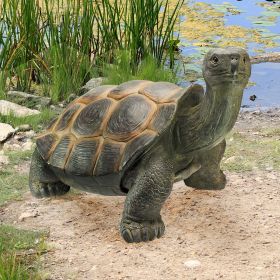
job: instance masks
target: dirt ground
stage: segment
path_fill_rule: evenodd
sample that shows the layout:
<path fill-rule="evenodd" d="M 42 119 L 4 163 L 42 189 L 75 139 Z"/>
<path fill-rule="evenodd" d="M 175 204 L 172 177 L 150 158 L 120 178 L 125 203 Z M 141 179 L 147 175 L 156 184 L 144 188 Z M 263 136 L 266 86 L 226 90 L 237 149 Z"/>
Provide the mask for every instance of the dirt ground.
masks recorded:
<path fill-rule="evenodd" d="M 127 244 L 120 237 L 118 228 L 124 201 L 124 197 L 108 197 L 91 194 L 73 194 L 60 198 L 36 200 L 28 192 L 23 200 L 10 203 L 0 210 L 0 222 L 10 223 L 27 229 L 41 229 L 49 231 L 49 237 L 46 241 L 50 250 L 41 257 L 42 266 L 46 279 L 58 280 L 77 279 L 131 279 L 135 280 L 172 279 L 228 279 L 280 279 L 280 176 L 277 170 L 256 170 L 237 173 L 227 171 L 228 184 L 223 191 L 204 191 L 188 188 L 181 182 L 175 184 L 171 195 L 165 204 L 162 215 L 166 225 L 166 232 L 163 238 L 148 243 L 136 244 Z M 242 113 L 235 127 L 236 131 L 254 134 L 259 127 L 280 127 L 280 110 L 273 110 L 266 113 Z"/>

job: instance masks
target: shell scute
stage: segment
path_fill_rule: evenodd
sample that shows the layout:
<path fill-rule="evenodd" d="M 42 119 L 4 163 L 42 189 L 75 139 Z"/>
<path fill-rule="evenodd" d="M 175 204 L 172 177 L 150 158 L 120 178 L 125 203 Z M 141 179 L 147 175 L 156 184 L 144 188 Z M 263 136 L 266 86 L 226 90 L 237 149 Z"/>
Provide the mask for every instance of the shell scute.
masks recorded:
<path fill-rule="evenodd" d="M 168 124 L 172 122 L 174 116 L 176 111 L 176 107 L 177 107 L 175 103 L 169 103 L 165 104 L 160 104 L 158 107 L 158 109 L 150 123 L 149 128 L 159 133 L 163 131 L 168 125 Z"/>
<path fill-rule="evenodd" d="M 118 172 L 119 162 L 120 162 L 123 151 L 125 144 L 123 143 L 113 141 L 109 140 L 105 140 L 100 151 L 100 153 L 94 169 L 93 174 L 95 176 L 104 176 L 104 175 Z"/>
<path fill-rule="evenodd" d="M 153 83 L 145 87 L 138 92 L 148 97 L 155 102 L 159 103 L 174 102 L 183 95 L 183 91 L 182 88 L 172 83 L 166 82 L 156 82 L 158 83 Z"/>
<path fill-rule="evenodd" d="M 138 136 L 129 141 L 126 145 L 124 151 L 119 167 L 120 170 L 127 164 L 131 161 L 135 160 L 145 149 L 150 143 L 152 143 L 157 136 L 157 132 L 156 134 L 155 132 L 150 130 L 146 130 Z"/>
<path fill-rule="evenodd" d="M 64 169 L 65 164 L 71 149 L 73 141 L 72 142 L 71 136 L 67 135 L 63 137 L 62 137 L 56 146 L 48 161 L 48 163 L 55 167 L 62 169 Z"/>
<path fill-rule="evenodd" d="M 102 125 L 103 121 L 107 118 L 107 114 L 110 108 L 114 102 L 113 100 L 106 98 L 102 99 L 100 99 L 87 105 L 86 107 L 81 110 L 74 121 L 72 130 L 76 135 L 89 136 L 96 136 L 102 134 Z"/>
<path fill-rule="evenodd" d="M 145 129 L 151 118 L 153 114 L 156 110 L 156 105 L 144 96 L 138 95 L 129 96 L 118 102 L 117 106 L 114 110 L 107 124 L 105 133 L 105 137 L 108 137 L 117 141 L 127 141 L 137 135 Z"/>
<path fill-rule="evenodd" d="M 134 81 L 130 81 L 123 83 L 116 87 L 112 90 L 110 92 L 107 96 L 118 100 L 128 96 L 132 94 L 138 93 L 138 91 L 142 89 L 144 87 L 152 83 L 151 81 L 143 80 L 132 80 Z"/>
<path fill-rule="evenodd" d="M 83 139 L 80 141 L 74 144 L 72 151 L 67 161 L 67 165 L 65 169 L 67 170 L 67 172 L 75 175 L 84 176 L 88 176 L 92 175 L 92 172 L 95 162 L 98 148 L 101 142 L 99 138 L 93 138 L 91 139 Z"/>
<path fill-rule="evenodd" d="M 88 104 L 98 99 L 107 97 L 108 93 L 117 86 L 113 85 L 104 85 L 92 89 L 87 92 L 76 100 L 75 102 L 86 104 Z"/>
<path fill-rule="evenodd" d="M 40 154 L 44 160 L 48 160 L 50 153 L 50 152 L 56 141 L 56 138 L 54 134 L 50 133 L 38 137 L 36 141 L 36 143 L 38 150 Z"/>
<path fill-rule="evenodd" d="M 79 104 L 71 104 L 64 112 L 59 119 L 57 123 L 55 128 L 57 131 L 61 131 L 68 127 L 70 122 L 74 115 L 79 109 L 82 106 Z"/>

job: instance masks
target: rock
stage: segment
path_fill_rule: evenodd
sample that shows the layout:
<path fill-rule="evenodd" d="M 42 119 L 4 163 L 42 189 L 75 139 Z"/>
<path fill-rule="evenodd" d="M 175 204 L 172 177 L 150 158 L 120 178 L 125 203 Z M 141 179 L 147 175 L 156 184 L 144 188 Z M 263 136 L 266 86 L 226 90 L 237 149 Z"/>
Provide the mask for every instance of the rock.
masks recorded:
<path fill-rule="evenodd" d="M 257 97 L 254 93 L 253 95 L 252 95 L 248 98 L 252 101 L 255 101 Z"/>
<path fill-rule="evenodd" d="M 24 92 L 18 91 L 8 91 L 7 94 L 7 99 L 18 104 L 33 108 L 36 106 L 40 105 L 41 107 L 45 107 L 50 105 L 51 103 L 51 98 L 38 96 L 37 95 L 29 94 Z"/>
<path fill-rule="evenodd" d="M 42 105 L 38 104 L 39 105 L 34 106 L 35 109 L 41 111 L 42 109 Z"/>
<path fill-rule="evenodd" d="M 31 130 L 30 131 L 26 131 L 25 134 L 25 136 L 29 138 L 33 138 L 36 134 L 35 131 Z"/>
<path fill-rule="evenodd" d="M 21 142 L 25 142 L 28 137 L 25 136 L 24 132 L 17 132 L 17 135 L 16 135 L 12 138 L 16 141 Z"/>
<path fill-rule="evenodd" d="M 4 155 L 0 155 L 0 167 L 4 165 L 10 164 L 9 163 L 9 157 Z"/>
<path fill-rule="evenodd" d="M 186 267 L 192 269 L 197 268 L 201 266 L 201 262 L 198 260 L 187 260 L 189 261 L 185 261 L 184 264 Z"/>
<path fill-rule="evenodd" d="M 38 212 L 37 211 L 33 211 L 31 212 L 24 212 L 20 215 L 19 220 L 19 221 L 23 221 L 27 218 L 33 218 L 39 216 Z"/>
<path fill-rule="evenodd" d="M 226 164 L 235 162 L 239 160 L 243 160 L 243 157 L 241 156 L 233 156 L 229 158 L 224 161 L 225 164 L 226 162 Z"/>
<path fill-rule="evenodd" d="M 67 99 L 68 104 L 69 103 L 76 99 L 77 97 L 77 95 L 76 95 L 72 93 L 72 95 L 71 93 Z"/>
<path fill-rule="evenodd" d="M 12 151 L 19 150 L 21 149 L 21 145 L 15 143 L 13 144 L 9 143 L 5 143 L 3 146 L 3 150 L 6 151 Z"/>
<path fill-rule="evenodd" d="M 4 115 L 8 115 L 12 114 L 17 117 L 23 117 L 32 115 L 36 115 L 40 113 L 40 111 L 31 109 L 28 108 L 5 100 L 0 100 L 0 114 Z"/>
<path fill-rule="evenodd" d="M 270 171 L 274 170 L 273 166 L 267 166 L 265 169 L 265 170 Z"/>
<path fill-rule="evenodd" d="M 26 151 L 33 149 L 34 145 L 33 141 L 31 139 L 35 134 L 35 132 L 31 130 L 32 131 L 24 132 L 20 132 L 12 138 L 11 138 L 7 141 L 4 143 L 3 148 L 4 151 L 13 151 L 17 150 Z"/>
<path fill-rule="evenodd" d="M 15 130 L 11 125 L 4 123 L 0 123 L 0 142 L 3 142 L 4 141 L 11 135 L 15 132 Z"/>
<path fill-rule="evenodd" d="M 261 110 L 257 110 L 250 113 L 253 115 L 260 116 L 262 114 Z"/>
<path fill-rule="evenodd" d="M 32 140 L 29 139 L 27 142 L 23 143 L 22 148 L 23 152 L 24 151 L 32 150 L 34 145 L 34 142 L 33 144 Z"/>
<path fill-rule="evenodd" d="M 29 131 L 33 128 L 28 124 L 24 124 L 22 125 L 21 125 L 18 127 L 16 129 L 17 132 L 24 132 Z"/>
<path fill-rule="evenodd" d="M 80 90 L 79 88 L 78 94 L 79 96 L 84 94 L 90 90 L 99 86 L 103 83 L 104 79 L 103 77 L 98 77 L 100 78 L 96 78 L 90 79 Z"/>
<path fill-rule="evenodd" d="M 63 112 L 64 108 L 62 108 L 59 106 L 51 105 L 50 107 L 52 110 L 52 111 L 56 112 L 54 113 L 58 115 L 61 114 Z"/>
<path fill-rule="evenodd" d="M 269 173 L 265 176 L 268 178 L 273 180 L 277 180 L 278 178 L 276 175 Z"/>

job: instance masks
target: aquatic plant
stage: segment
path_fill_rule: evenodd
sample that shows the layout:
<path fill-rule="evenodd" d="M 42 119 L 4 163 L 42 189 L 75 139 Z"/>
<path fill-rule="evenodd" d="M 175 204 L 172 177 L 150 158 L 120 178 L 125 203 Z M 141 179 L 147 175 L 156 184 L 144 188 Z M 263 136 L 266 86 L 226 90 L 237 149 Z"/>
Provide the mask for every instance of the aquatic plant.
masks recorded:
<path fill-rule="evenodd" d="M 177 20 L 179 10 L 184 0 L 178 0 L 176 5 L 170 9 L 169 1 L 149 0 L 47 0 L 42 1 L 34 0 L 3 0 L 0 9 L 1 14 L 0 29 L 0 65 L 1 73 L 0 92 L 7 86 L 30 91 L 34 83 L 43 84 L 45 93 L 51 96 L 53 100 L 58 101 L 66 98 L 68 94 L 77 89 L 95 74 L 100 76 L 104 64 L 115 63 L 115 58 L 117 53 L 124 50 L 129 52 L 131 74 L 135 74 L 142 60 L 148 56 L 153 58 L 160 68 L 168 59 L 171 68 L 174 64 L 174 50 L 168 46 L 174 38 L 174 26 Z"/>

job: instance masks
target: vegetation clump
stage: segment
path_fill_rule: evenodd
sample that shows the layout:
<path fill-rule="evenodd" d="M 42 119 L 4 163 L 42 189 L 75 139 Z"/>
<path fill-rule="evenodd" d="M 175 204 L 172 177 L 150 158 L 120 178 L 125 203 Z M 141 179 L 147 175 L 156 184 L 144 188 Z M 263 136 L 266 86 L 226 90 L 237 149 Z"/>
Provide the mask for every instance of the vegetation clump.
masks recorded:
<path fill-rule="evenodd" d="M 43 278 L 38 274 L 36 265 L 37 257 L 46 251 L 46 247 L 44 241 L 46 234 L 42 232 L 37 232 L 19 229 L 9 225 L 0 225 L 0 280 L 29 280 L 31 279 L 38 280 Z"/>
<path fill-rule="evenodd" d="M 129 55 L 129 70 L 131 75 L 135 75 L 138 71 L 138 67 L 145 58 L 152 57 L 158 67 L 162 67 L 168 60 L 173 67 L 174 49 L 169 47 L 174 37 L 174 28 L 183 0 L 179 0 L 171 10 L 168 1 L 150 0 L 90 0 L 46 0 L 42 1 L 32 0 L 3 0 L 0 9 L 1 15 L 0 33 L 0 91 L 4 92 L 7 87 L 12 87 L 25 91 L 30 91 L 33 83 L 43 85 L 44 89 L 43 93 L 50 96 L 55 101 L 63 100 L 71 93 L 82 86 L 89 78 L 95 75 L 102 75 L 104 65 L 115 63 L 117 54 L 121 51 L 126 51 Z"/>

